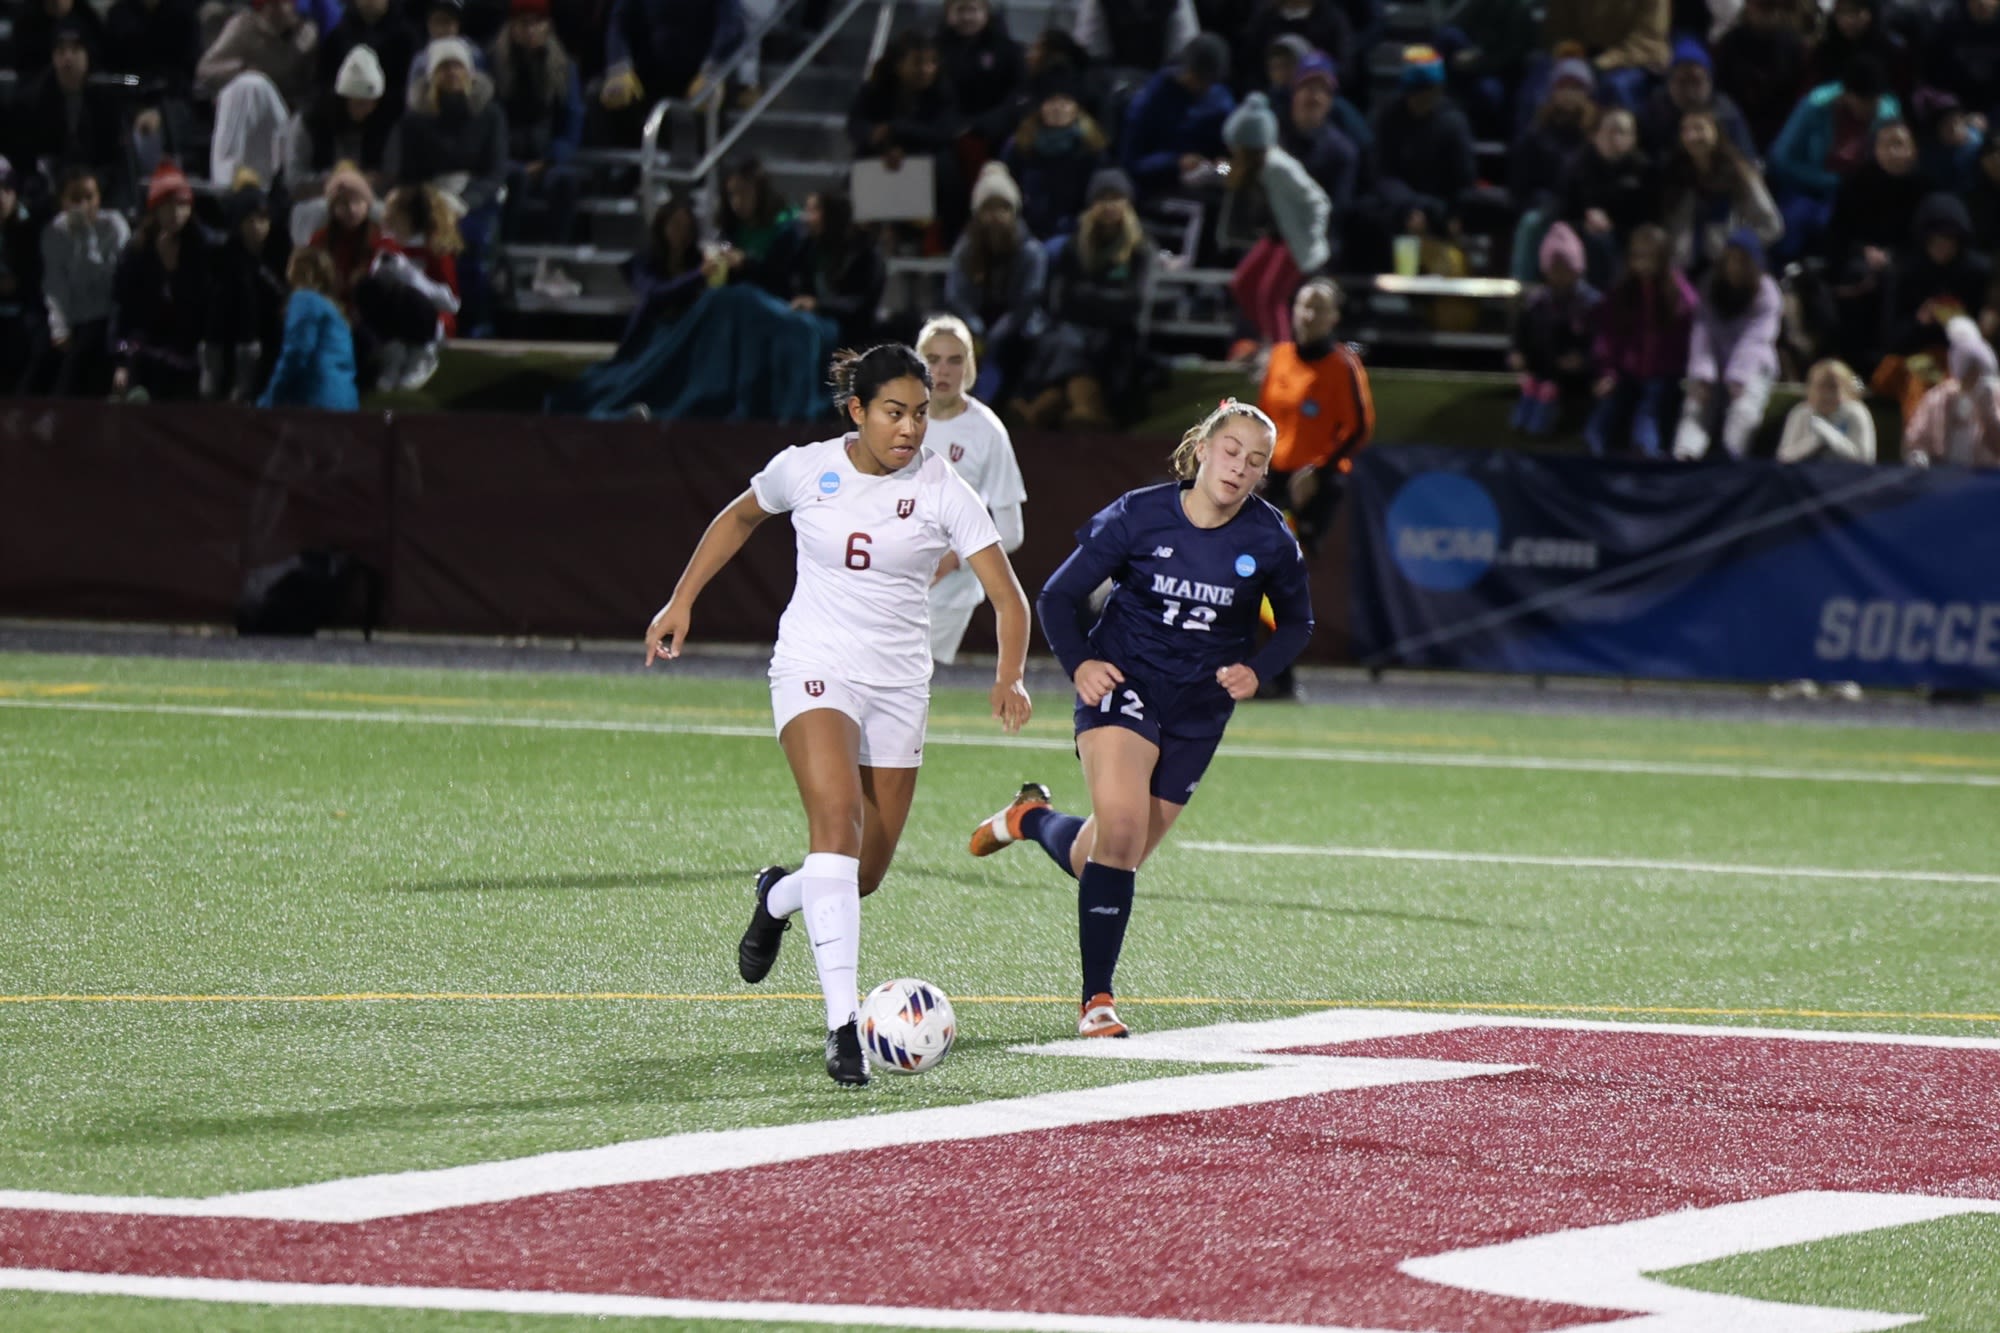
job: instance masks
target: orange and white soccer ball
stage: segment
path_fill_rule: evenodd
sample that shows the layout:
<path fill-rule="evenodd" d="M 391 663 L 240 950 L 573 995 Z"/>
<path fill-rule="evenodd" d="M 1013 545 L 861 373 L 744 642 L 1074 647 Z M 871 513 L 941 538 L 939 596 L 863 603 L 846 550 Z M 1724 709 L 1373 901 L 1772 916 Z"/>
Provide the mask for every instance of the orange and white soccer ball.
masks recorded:
<path fill-rule="evenodd" d="M 916 1074 L 937 1066 L 950 1051 L 956 1035 L 956 1020 L 951 1002 L 942 990 L 929 982 L 912 978 L 900 978 L 877 985 L 863 998 L 859 1018 L 859 1034 L 871 1068 L 897 1073 Z"/>

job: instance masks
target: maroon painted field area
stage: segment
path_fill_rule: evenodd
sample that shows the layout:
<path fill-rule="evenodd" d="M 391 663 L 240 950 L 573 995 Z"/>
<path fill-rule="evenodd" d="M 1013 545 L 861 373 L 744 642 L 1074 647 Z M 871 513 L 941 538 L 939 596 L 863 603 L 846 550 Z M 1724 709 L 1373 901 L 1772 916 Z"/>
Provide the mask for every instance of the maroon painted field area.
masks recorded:
<path fill-rule="evenodd" d="M 263 1280 L 616 1293 L 718 1301 L 792 1301 L 1524 1333 L 1607 1320 L 1617 1313 L 1485 1297 L 1405 1277 L 1395 1266 L 1407 1258 L 1800 1190 L 1857 1190 L 2000 1198 L 2000 1051 L 1525 1028 L 1474 1028 L 1343 1045 L 1318 1053 L 1533 1065 L 1515 1074 L 1308 1097 L 1274 1104 L 858 1154 L 345 1225 L 0 1211 L 0 1266 Z"/>

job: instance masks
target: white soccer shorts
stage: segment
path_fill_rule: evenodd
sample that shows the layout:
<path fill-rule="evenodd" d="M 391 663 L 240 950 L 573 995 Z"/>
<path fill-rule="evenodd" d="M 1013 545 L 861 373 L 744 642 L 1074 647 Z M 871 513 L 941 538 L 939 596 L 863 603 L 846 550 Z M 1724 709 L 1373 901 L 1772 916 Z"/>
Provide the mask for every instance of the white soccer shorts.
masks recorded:
<path fill-rule="evenodd" d="M 888 687 L 855 684 L 825 672 L 789 672 L 770 678 L 775 732 L 781 736 L 785 727 L 800 714 L 819 708 L 834 709 L 855 721 L 860 730 L 859 763 L 865 767 L 912 768 L 920 766 L 927 723 L 930 691 L 928 684 Z"/>

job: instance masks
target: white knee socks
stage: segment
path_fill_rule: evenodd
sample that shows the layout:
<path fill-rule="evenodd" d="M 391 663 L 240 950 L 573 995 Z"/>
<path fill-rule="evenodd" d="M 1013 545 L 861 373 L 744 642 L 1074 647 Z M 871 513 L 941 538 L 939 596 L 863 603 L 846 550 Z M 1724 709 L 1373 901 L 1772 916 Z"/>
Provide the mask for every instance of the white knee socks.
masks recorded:
<path fill-rule="evenodd" d="M 857 1016 L 859 1002 L 857 981 L 860 916 L 857 858 L 827 853 L 815 853 L 807 855 L 799 871 L 774 887 L 769 910 L 778 915 L 778 892 L 796 879 L 801 907 L 825 999 L 828 1030 L 837 1029 Z"/>

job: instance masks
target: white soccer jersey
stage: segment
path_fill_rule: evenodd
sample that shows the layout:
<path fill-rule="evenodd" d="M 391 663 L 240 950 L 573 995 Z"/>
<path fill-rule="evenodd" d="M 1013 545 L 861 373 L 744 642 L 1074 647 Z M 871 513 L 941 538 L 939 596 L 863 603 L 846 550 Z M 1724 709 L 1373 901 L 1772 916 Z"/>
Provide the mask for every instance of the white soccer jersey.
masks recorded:
<path fill-rule="evenodd" d="M 932 420 L 927 429 L 926 448 L 948 459 L 991 513 L 1024 503 L 1026 496 L 1023 478 L 1006 427 L 988 406 L 967 394 L 964 410 L 951 420 Z M 962 567 L 939 581 L 930 593 L 933 609 L 953 608 L 967 612 L 984 600 L 984 589 L 970 570 Z"/>
<path fill-rule="evenodd" d="M 926 446 L 909 466 L 880 478 L 858 472 L 847 454 L 848 436 L 783 450 L 750 481 L 753 496 L 766 513 L 791 513 L 797 549 L 797 584 L 780 624 L 771 672 L 823 670 L 858 684 L 901 686 L 927 682 L 931 675 L 928 591 L 938 563 L 949 548 L 963 560 L 1000 540 L 993 521 L 980 499 L 948 463 Z"/>

